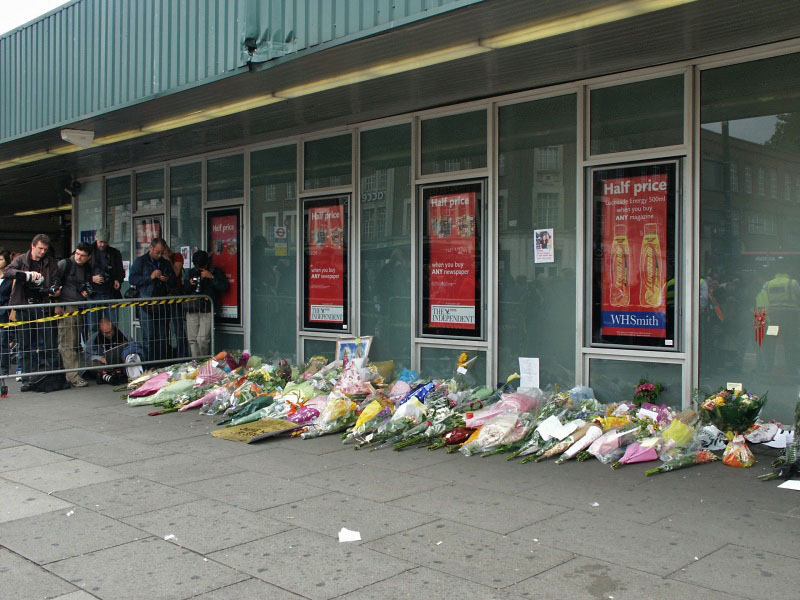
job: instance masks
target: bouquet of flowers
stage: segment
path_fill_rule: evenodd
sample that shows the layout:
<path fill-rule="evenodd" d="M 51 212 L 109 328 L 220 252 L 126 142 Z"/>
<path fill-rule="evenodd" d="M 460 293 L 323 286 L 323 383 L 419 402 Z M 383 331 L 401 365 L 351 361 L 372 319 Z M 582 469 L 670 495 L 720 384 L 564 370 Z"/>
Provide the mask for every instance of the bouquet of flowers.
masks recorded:
<path fill-rule="evenodd" d="M 639 406 L 640 406 L 644 403 L 656 404 L 657 397 L 665 390 L 664 384 L 658 383 L 653 384 L 642 378 L 634 390 L 633 402 Z"/>
<path fill-rule="evenodd" d="M 743 433 L 753 425 L 756 420 L 766 401 L 766 394 L 760 397 L 754 394 L 750 394 L 745 390 L 733 390 L 721 389 L 717 393 L 713 394 L 700 403 L 699 412 L 703 423 L 711 423 L 724 432 L 731 431 L 735 433 Z"/>

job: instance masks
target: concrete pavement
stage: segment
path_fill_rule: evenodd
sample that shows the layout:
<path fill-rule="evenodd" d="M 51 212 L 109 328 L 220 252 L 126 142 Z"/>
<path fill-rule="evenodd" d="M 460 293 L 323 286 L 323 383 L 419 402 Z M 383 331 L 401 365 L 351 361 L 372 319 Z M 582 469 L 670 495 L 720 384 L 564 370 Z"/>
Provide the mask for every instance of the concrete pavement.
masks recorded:
<path fill-rule="evenodd" d="M 80 600 L 94 598 L 203 599 L 296 598 L 357 600 L 379 598 L 613 599 L 724 598 L 772 599 L 798 597 L 797 577 L 800 572 L 800 492 L 777 489 L 777 482 L 762 483 L 754 477 L 768 469 L 771 456 L 756 454 L 760 461 L 751 469 L 733 469 L 718 463 L 645 478 L 646 465 L 628 465 L 615 472 L 596 461 L 556 466 L 550 463 L 520 465 L 499 455 L 485 459 L 423 450 L 356 452 L 334 435 L 313 440 L 277 439 L 249 445 L 212 438 L 213 419 L 194 412 L 148 417 L 149 407 L 130 408 L 109 387 L 93 386 L 50 394 L 22 394 L 12 385 L 11 397 L 0 402 L 0 597 L 15 600 L 49 598 Z M 361 532 L 362 542 L 339 543 L 336 534 L 343 527 Z"/>

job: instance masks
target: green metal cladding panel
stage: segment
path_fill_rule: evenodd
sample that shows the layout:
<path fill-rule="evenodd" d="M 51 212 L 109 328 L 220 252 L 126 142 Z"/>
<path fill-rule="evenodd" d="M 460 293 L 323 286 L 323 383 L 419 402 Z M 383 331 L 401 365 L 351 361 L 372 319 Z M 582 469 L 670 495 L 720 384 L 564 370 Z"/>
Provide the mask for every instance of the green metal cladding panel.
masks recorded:
<path fill-rule="evenodd" d="M 327 43 L 344 42 L 481 1 L 477 0 L 74 0 L 31 23 L 0 37 L 0 143 L 21 137 L 227 75 L 245 67 L 249 57 L 245 41 L 257 48 L 252 60 L 262 62 Z"/>

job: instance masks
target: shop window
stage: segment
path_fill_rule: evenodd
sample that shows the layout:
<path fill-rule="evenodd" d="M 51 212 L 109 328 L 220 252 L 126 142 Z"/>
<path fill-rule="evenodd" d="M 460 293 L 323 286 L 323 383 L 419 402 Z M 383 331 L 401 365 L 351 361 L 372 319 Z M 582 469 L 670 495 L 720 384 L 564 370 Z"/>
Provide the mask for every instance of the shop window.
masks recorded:
<path fill-rule="evenodd" d="M 304 144 L 304 189 L 308 190 L 333 187 L 346 186 L 352 184 L 352 138 L 350 134 L 310 141 Z"/>
<path fill-rule="evenodd" d="M 795 187 L 795 202 L 800 203 L 800 176 L 799 174 L 796 178 Z"/>
<path fill-rule="evenodd" d="M 605 403 L 617 402 L 621 399 L 631 398 L 640 381 L 644 379 L 653 384 L 660 383 L 665 387 L 658 399 L 658 404 L 666 404 L 675 408 L 681 408 L 682 390 L 682 366 L 678 364 L 637 361 L 630 361 L 599 359 L 592 358 L 589 362 L 589 384 L 598 400 Z"/>
<path fill-rule="evenodd" d="M 787 202 L 792 202 L 792 176 L 788 173 L 784 173 L 784 195 L 783 199 Z"/>
<path fill-rule="evenodd" d="M 576 338 L 569 333 L 575 331 L 576 249 L 576 203 L 574 182 L 576 177 L 576 96 L 570 95 L 499 107 L 499 161 L 504 167 L 498 181 L 498 197 L 501 225 L 498 237 L 499 248 L 498 265 L 498 379 L 519 370 L 519 357 L 536 357 L 540 359 L 541 381 L 568 387 L 574 385 Z M 552 262 L 537 262 L 534 245 L 535 231 L 552 230 Z"/>
<path fill-rule="evenodd" d="M 207 160 L 207 201 L 237 200 L 244 198 L 244 158 L 242 154 L 211 159 Z"/>
<path fill-rule="evenodd" d="M 268 356 L 276 355 L 295 360 L 297 333 L 296 323 L 297 217 L 296 178 L 296 146 L 290 145 L 250 153 L 250 197 L 251 202 L 250 269 L 251 351 Z"/>
<path fill-rule="evenodd" d="M 683 114 L 684 108 L 683 75 L 676 75 L 668 77 L 591 90 L 590 99 L 590 124 L 591 154 L 603 154 L 683 144 Z"/>
<path fill-rule="evenodd" d="M 699 386 L 703 392 L 711 392 L 727 382 L 740 382 L 753 393 L 761 394 L 769 390 L 770 399 L 761 417 L 786 421 L 792 419 L 798 383 L 800 306 L 784 306 L 770 292 L 769 282 L 778 281 L 778 288 L 793 280 L 800 281 L 800 230 L 795 226 L 800 220 L 800 189 L 796 174 L 800 158 L 795 132 L 800 113 L 800 53 L 706 70 L 701 73 L 701 150 L 703 155 L 718 161 L 729 160 L 743 164 L 743 188 L 748 193 L 753 193 L 753 178 L 758 195 L 774 199 L 778 194 L 778 172 L 790 165 L 792 178 L 783 181 L 788 201 L 794 179 L 794 203 L 779 203 L 701 191 L 699 256 L 701 277 L 699 307 Z M 757 305 L 767 309 L 767 326 L 777 326 L 777 335 L 765 335 L 760 345 L 756 340 L 753 311 Z M 736 214 L 741 214 L 741 227 L 736 228 Z"/>
<path fill-rule="evenodd" d="M 202 246 L 202 166 L 200 162 L 176 166 L 170 169 L 170 246 L 173 252 L 181 252 L 184 256 L 186 270 L 191 267 L 191 256 Z"/>
<path fill-rule="evenodd" d="M 328 361 L 332 361 L 335 359 L 336 349 L 336 342 L 332 340 L 325 340 L 305 339 L 304 344 L 303 361 L 306 362 L 316 356 L 324 356 Z"/>
<path fill-rule="evenodd" d="M 135 179 L 136 193 L 136 211 L 142 211 L 164 209 L 164 172 L 162 168 L 157 170 L 136 173 Z"/>
<path fill-rule="evenodd" d="M 402 124 L 360 133 L 360 162 L 361 186 L 359 193 L 361 211 L 360 280 L 360 332 L 365 335 L 373 335 L 370 360 L 394 360 L 396 369 L 411 366 L 411 239 L 410 235 L 411 181 L 411 124 Z"/>
<path fill-rule="evenodd" d="M 96 230 L 100 229 L 103 225 L 102 220 L 102 184 L 101 180 L 94 180 L 85 183 L 82 188 L 78 201 L 78 208 L 76 212 L 77 216 L 78 242 L 84 242 L 93 243 Z"/>
<path fill-rule="evenodd" d="M 484 110 L 425 119 L 421 122 L 421 169 L 423 174 L 431 174 L 483 168 L 487 166 L 487 135 L 486 114 Z"/>
<path fill-rule="evenodd" d="M 106 179 L 106 226 L 109 230 L 110 237 L 109 244 L 121 252 L 124 261 L 130 261 L 131 230 L 131 204 L 130 175 Z"/>
<path fill-rule="evenodd" d="M 426 377 L 448 379 L 455 375 L 458 361 L 462 352 L 467 354 L 468 360 L 472 359 L 467 368 L 467 373 L 463 374 L 469 384 L 476 385 L 485 385 L 489 383 L 486 379 L 486 353 L 472 348 L 459 348 L 456 341 L 453 346 L 445 348 L 439 347 L 421 347 L 420 352 L 420 361 Z M 505 380 L 507 374 L 501 378 Z"/>

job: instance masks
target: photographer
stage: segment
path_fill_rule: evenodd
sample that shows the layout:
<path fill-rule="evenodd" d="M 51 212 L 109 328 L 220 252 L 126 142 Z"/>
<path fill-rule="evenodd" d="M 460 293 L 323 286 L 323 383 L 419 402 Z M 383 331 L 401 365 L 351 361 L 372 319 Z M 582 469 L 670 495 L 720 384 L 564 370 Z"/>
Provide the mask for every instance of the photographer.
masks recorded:
<path fill-rule="evenodd" d="M 8 305 L 24 305 L 47 304 L 60 294 L 59 272 L 56 260 L 48 254 L 50 239 L 46 234 L 37 234 L 32 240 L 30 249 L 26 253 L 16 256 L 3 273 L 3 278 L 15 280 Z M 56 351 L 56 325 L 52 322 L 33 322 L 28 324 L 18 326 L 16 330 L 22 363 L 22 373 L 28 373 L 58 369 L 59 363 Z M 15 310 L 17 322 L 35 321 L 52 315 L 52 310 L 47 307 L 34 307 Z M 21 391 L 31 391 L 29 378 L 25 377 Z"/>
<path fill-rule="evenodd" d="M 218 269 L 212 266 L 207 252 L 199 250 L 192 257 L 193 268 L 188 272 L 184 286 L 184 294 L 191 295 L 207 295 L 211 298 L 213 307 L 206 301 L 187 302 L 186 309 L 187 335 L 191 351 L 193 357 L 210 355 L 211 329 L 213 325 L 212 309 L 215 314 L 219 309 L 219 295 L 228 289 L 229 284 L 224 274 Z"/>
<path fill-rule="evenodd" d="M 90 263 L 92 280 L 92 286 L 94 293 L 90 299 L 94 300 L 121 299 L 120 289 L 125 276 L 121 252 L 108 244 L 110 238 L 108 229 L 101 229 L 95 232 L 95 241 L 91 248 L 91 259 Z M 107 309 L 90 314 L 90 336 L 97 332 L 99 319 L 106 317 L 116 324 L 118 320 L 117 309 Z"/>
<path fill-rule="evenodd" d="M 61 290 L 60 301 L 65 302 L 78 302 L 88 299 L 93 293 L 90 260 L 92 248 L 89 244 L 79 243 L 71 257 L 58 262 L 61 284 Z M 79 367 L 80 344 L 82 325 L 82 315 L 75 315 L 58 320 L 58 346 L 65 369 L 75 369 Z M 77 371 L 66 372 L 66 379 L 74 387 L 86 387 L 87 383 Z M 56 314 L 75 311 L 79 306 L 56 307 Z"/>
<path fill-rule="evenodd" d="M 151 242 L 147 253 L 137 258 L 131 265 L 129 279 L 130 284 L 137 287 L 141 299 L 167 296 L 169 290 L 175 283 L 175 276 L 171 263 L 163 257 L 166 247 L 165 241 L 160 238 L 154 238 Z M 142 306 L 138 312 L 142 327 L 143 341 L 147 355 L 146 359 L 150 361 L 162 361 L 169 358 L 169 319 L 170 313 L 167 305 L 160 304 L 153 306 Z"/>

